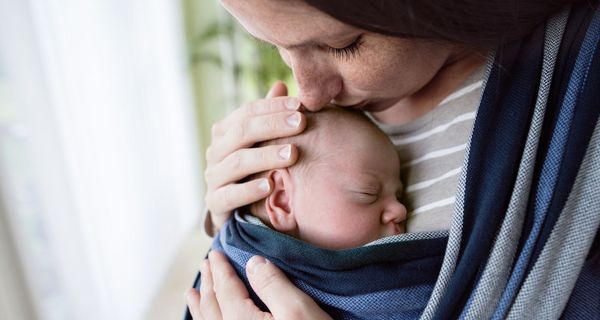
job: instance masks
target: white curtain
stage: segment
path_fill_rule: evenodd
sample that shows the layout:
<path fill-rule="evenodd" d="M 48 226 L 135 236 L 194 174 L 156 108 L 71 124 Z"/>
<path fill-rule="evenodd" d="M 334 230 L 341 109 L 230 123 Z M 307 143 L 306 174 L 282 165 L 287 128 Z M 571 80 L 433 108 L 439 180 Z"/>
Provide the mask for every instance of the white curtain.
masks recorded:
<path fill-rule="evenodd" d="M 0 138 L 2 145 L 0 163 L 0 190 L 14 241 L 37 312 L 41 319 L 142 319 L 180 243 L 198 221 L 202 195 L 197 140 L 189 86 L 182 17 L 178 1 L 166 0 L 0 0 Z"/>

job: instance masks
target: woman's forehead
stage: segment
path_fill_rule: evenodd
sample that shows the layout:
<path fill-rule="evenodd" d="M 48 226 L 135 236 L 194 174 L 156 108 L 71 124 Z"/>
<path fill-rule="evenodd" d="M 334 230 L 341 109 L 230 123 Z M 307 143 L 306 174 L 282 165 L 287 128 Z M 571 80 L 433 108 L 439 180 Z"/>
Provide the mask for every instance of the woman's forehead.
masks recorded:
<path fill-rule="evenodd" d="M 343 23 L 312 7 L 301 1 L 259 0 L 222 0 L 223 5 L 240 23 L 250 34 L 259 39 L 276 45 L 283 48 L 292 48 L 313 45 L 335 40 L 346 36 L 353 31 L 359 30 Z"/>

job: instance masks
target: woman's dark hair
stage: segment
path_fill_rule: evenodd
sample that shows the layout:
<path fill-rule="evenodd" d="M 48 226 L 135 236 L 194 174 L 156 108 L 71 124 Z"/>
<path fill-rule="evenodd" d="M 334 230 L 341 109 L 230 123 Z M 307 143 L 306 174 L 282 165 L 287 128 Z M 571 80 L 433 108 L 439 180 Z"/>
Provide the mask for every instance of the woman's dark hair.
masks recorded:
<path fill-rule="evenodd" d="M 527 34 L 550 16 L 558 12 L 568 4 L 578 0 L 420 0 L 303 0 L 308 4 L 342 22 L 370 31 L 393 36 L 436 39 L 477 46 L 493 46 L 520 38 Z"/>

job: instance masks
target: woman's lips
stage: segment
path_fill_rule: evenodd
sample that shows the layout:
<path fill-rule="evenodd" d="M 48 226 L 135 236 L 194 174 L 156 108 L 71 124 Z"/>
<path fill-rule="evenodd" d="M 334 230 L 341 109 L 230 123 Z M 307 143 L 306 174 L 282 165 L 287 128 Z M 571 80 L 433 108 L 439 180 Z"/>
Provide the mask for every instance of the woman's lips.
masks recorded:
<path fill-rule="evenodd" d="M 339 107 L 346 108 L 360 109 L 361 111 L 368 103 L 368 101 L 361 101 L 357 103 L 340 103 L 339 101 L 333 100 L 332 99 L 331 104 L 335 105 Z"/>
<path fill-rule="evenodd" d="M 333 99 L 331 103 L 339 107 L 356 109 L 359 110 L 367 112 L 378 112 L 387 109 L 386 105 L 381 103 L 376 104 L 372 101 L 366 100 L 356 103 L 341 103 L 337 102 Z"/>
<path fill-rule="evenodd" d="M 382 111 L 388 108 L 386 106 L 381 104 L 377 104 L 366 102 L 362 104 L 352 107 L 366 112 L 372 112 L 370 113 Z"/>

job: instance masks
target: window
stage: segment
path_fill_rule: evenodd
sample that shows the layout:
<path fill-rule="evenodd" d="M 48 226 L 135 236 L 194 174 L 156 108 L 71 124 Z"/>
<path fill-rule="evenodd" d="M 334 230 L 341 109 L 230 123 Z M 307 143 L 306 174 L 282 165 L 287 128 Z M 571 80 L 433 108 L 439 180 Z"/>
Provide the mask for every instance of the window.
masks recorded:
<path fill-rule="evenodd" d="M 202 191 L 197 136 L 188 80 L 188 66 L 179 7 L 175 1 L 100 0 L 96 1 L 59 0 L 10 0 L 0 3 L 0 140 L 0 189 L 3 221 L 7 220 L 13 245 L 6 251 L 20 257 L 23 268 L 19 286 L 27 289 L 33 301 L 24 301 L 24 306 L 33 305 L 41 319 L 141 319 L 183 239 L 200 218 Z"/>

